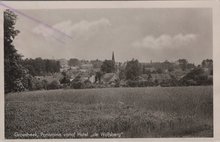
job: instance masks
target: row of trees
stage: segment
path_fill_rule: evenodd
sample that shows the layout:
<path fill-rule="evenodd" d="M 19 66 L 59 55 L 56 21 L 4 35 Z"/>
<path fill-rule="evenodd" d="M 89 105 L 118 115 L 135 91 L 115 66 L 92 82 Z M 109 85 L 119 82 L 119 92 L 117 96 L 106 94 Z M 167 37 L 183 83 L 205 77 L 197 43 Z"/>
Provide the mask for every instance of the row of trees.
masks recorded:
<path fill-rule="evenodd" d="M 54 80 L 50 82 L 49 83 L 46 79 L 40 80 L 36 78 L 29 74 L 27 74 L 22 78 L 21 83 L 22 84 L 17 85 L 14 89 L 14 91 L 18 92 L 21 91 L 30 90 L 28 91 L 39 90 L 45 89 L 43 90 L 57 89 L 61 88 L 61 86 L 60 81 L 56 80 Z"/>
<path fill-rule="evenodd" d="M 22 65 L 27 69 L 28 69 L 30 74 L 34 76 L 40 76 L 45 75 L 49 73 L 53 73 L 60 72 L 60 65 L 59 61 L 46 59 L 37 58 L 35 59 L 26 59 L 22 61 Z"/>
<path fill-rule="evenodd" d="M 148 74 L 150 78 L 151 74 L 151 73 L 155 73 L 160 74 L 162 73 L 164 69 L 168 69 L 169 73 L 170 72 L 174 71 L 174 68 L 176 65 L 167 61 L 166 61 L 162 63 L 155 63 L 158 65 L 155 65 L 156 67 L 161 66 L 156 71 L 152 72 L 148 72 L 144 70 L 147 65 L 144 65 L 137 60 L 133 59 L 130 61 L 128 61 L 125 68 L 120 69 L 119 76 L 120 80 L 127 80 L 127 84 L 125 85 L 132 87 L 155 86 L 159 85 L 164 86 L 179 86 L 200 85 L 212 85 L 213 83 L 213 77 L 209 77 L 213 75 L 213 68 L 212 70 L 213 63 L 211 59 L 207 59 L 202 61 L 201 66 L 194 66 L 196 65 L 190 63 L 185 59 L 180 59 L 178 60 L 179 64 L 178 67 L 184 71 L 186 70 L 190 70 L 190 72 L 186 74 L 183 78 L 179 80 L 171 74 L 171 79 L 169 79 L 159 83 L 157 80 L 153 81 L 149 79 L 145 81 L 140 81 L 138 77 L 142 74 Z M 105 62 L 104 60 L 101 70 L 106 73 L 115 71 L 115 66 L 111 60 L 106 60 Z M 206 74 L 203 68 L 209 68 L 210 72 Z"/>

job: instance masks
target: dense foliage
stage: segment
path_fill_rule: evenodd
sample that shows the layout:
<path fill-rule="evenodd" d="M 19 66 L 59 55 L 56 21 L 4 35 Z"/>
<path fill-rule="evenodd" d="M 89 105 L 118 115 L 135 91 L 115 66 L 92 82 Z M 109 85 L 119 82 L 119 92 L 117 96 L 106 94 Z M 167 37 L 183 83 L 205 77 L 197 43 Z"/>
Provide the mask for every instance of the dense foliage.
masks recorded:
<path fill-rule="evenodd" d="M 105 60 L 102 65 L 101 67 L 101 71 L 105 72 L 106 73 L 111 73 L 115 71 L 115 65 L 114 61 L 110 60 Z"/>
<path fill-rule="evenodd" d="M 125 72 L 126 76 L 126 79 L 129 80 L 133 80 L 137 79 L 137 78 L 140 74 L 140 65 L 138 61 L 139 60 L 133 60 L 135 59 L 132 60 L 128 62 L 127 61 L 126 69 L 125 67 L 126 73 Z"/>
<path fill-rule="evenodd" d="M 17 51 L 14 46 L 13 43 L 13 41 L 15 37 L 19 32 L 19 31 L 15 29 L 16 18 L 17 16 L 12 12 L 8 10 L 7 9 L 4 13 L 4 62 L 5 86 L 5 92 L 18 91 L 22 91 L 24 88 L 21 81 L 26 71 L 24 67 L 21 64 L 22 58 L 21 60 L 21 55 L 17 53 Z"/>
<path fill-rule="evenodd" d="M 80 65 L 80 61 L 79 60 L 75 58 L 72 58 L 68 61 L 68 65 L 71 66 L 76 66 Z"/>
<path fill-rule="evenodd" d="M 60 70 L 60 65 L 59 61 L 46 59 L 37 58 L 35 59 L 27 59 L 23 60 L 23 63 L 22 61 L 24 67 L 28 69 L 30 74 L 34 76 L 38 76 L 45 75 L 49 73 L 53 73 L 61 71 Z"/>

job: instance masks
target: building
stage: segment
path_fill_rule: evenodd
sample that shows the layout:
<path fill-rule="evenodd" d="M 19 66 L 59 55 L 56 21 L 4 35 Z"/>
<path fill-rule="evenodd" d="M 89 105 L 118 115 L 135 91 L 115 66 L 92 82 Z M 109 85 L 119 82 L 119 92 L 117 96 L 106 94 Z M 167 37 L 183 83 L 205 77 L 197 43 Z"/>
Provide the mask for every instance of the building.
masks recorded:
<path fill-rule="evenodd" d="M 160 83 L 164 81 L 170 80 L 171 78 L 172 77 L 168 74 L 151 74 L 151 77 L 148 78 L 151 79 L 153 81 L 158 81 L 156 82 Z"/>
<path fill-rule="evenodd" d="M 115 63 L 114 51 L 113 53 L 112 51 L 112 61 Z"/>
<path fill-rule="evenodd" d="M 144 68 L 145 72 L 155 72 L 157 70 L 153 67 L 146 67 Z"/>
<path fill-rule="evenodd" d="M 117 74 L 113 73 L 108 73 L 104 74 L 102 78 L 102 82 L 107 83 L 111 83 L 117 81 L 119 78 Z"/>

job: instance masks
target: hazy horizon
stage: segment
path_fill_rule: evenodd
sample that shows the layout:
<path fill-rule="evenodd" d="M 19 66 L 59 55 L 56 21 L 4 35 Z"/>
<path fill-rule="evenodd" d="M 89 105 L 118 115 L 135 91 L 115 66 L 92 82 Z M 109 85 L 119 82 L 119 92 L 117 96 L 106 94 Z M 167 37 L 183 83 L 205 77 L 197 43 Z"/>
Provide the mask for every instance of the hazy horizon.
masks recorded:
<path fill-rule="evenodd" d="M 14 44 L 19 53 L 23 55 L 26 58 L 34 58 L 38 57 L 50 59 L 66 59 L 75 58 L 89 60 L 100 60 L 111 59 L 112 53 L 114 50 L 116 62 L 123 62 L 133 59 L 131 58 L 137 59 L 141 62 L 162 62 L 167 60 L 172 62 L 183 58 L 192 63 L 199 64 L 205 59 L 212 59 L 212 13 L 211 9 L 205 8 L 170 8 L 130 9 L 84 9 L 50 10 L 22 10 L 21 12 L 30 17 L 19 15 L 18 16 L 16 27 L 21 32 L 15 39 Z"/>
<path fill-rule="evenodd" d="M 211 58 L 205 58 L 201 60 L 202 61 L 197 63 L 190 61 L 192 60 L 189 60 L 185 58 L 179 58 L 179 59 L 173 60 L 157 60 L 153 61 L 155 60 L 143 61 L 139 61 L 139 63 L 152 63 L 150 62 L 155 63 L 161 63 L 167 61 L 171 63 L 173 63 L 179 60 L 180 59 L 186 59 L 188 62 L 189 63 L 193 63 L 191 64 L 197 65 L 201 64 L 203 60 L 209 59 L 213 59 Z M 39 57 L 29 58 L 23 57 L 23 59 L 34 59 L 39 58 L 53 60 L 60 60 L 64 59 L 68 61 L 69 60 L 72 58 L 52 58 L 54 57 L 50 58 L 45 58 Z M 80 61 L 84 61 L 82 60 L 88 61 L 92 61 L 97 60 L 102 61 L 107 60 L 111 60 L 111 58 L 101 59 L 96 58 L 98 59 L 87 59 L 79 58 L 75 58 L 73 59 L 78 59 Z M 131 59 L 124 61 L 117 61 L 117 58 L 115 62 L 122 63 L 129 61 L 133 60 L 132 59 L 136 60 L 136 58 L 131 58 Z"/>

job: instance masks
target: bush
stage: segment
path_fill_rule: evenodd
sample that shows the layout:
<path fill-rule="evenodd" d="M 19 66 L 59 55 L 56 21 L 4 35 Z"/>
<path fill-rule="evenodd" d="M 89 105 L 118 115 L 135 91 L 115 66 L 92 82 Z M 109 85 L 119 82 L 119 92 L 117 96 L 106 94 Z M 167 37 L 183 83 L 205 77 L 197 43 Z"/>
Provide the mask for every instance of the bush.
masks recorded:
<path fill-rule="evenodd" d="M 42 90 L 43 89 L 43 85 L 41 81 L 37 80 L 34 82 L 34 85 L 33 90 Z"/>
<path fill-rule="evenodd" d="M 20 80 L 16 80 L 15 82 L 14 80 L 14 89 L 13 87 L 14 90 L 12 91 L 19 92 L 26 90 L 25 89 L 25 88 Z"/>
<path fill-rule="evenodd" d="M 185 86 L 198 85 L 212 85 L 213 83 L 213 79 L 208 76 L 208 74 L 205 74 L 203 69 L 201 68 L 197 68 L 193 70 L 184 76 L 179 82 L 181 86 Z"/>
<path fill-rule="evenodd" d="M 76 89 L 81 89 L 85 88 L 85 84 L 83 82 L 77 81 L 72 81 L 71 84 L 71 88 Z"/>
<path fill-rule="evenodd" d="M 45 78 L 43 81 L 42 79 L 42 85 L 43 89 L 47 90 L 48 88 L 48 82 Z"/>
<path fill-rule="evenodd" d="M 60 82 L 58 80 L 54 80 L 50 83 L 49 84 L 47 88 L 50 89 L 59 89 L 60 87 Z"/>
<path fill-rule="evenodd" d="M 90 82 L 92 81 L 87 80 L 85 81 L 84 82 L 84 88 L 94 88 L 95 86 Z"/>

